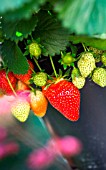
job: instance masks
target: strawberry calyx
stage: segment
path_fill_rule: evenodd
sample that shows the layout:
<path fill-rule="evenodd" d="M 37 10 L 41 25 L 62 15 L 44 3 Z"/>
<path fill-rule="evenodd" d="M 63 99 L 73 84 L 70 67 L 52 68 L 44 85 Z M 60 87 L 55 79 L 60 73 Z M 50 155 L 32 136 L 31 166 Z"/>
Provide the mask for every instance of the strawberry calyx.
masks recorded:
<path fill-rule="evenodd" d="M 42 86 L 42 89 L 47 89 L 50 85 L 55 84 L 56 84 L 61 81 L 64 80 L 70 81 L 69 80 L 69 78 L 68 78 L 70 75 L 70 69 L 69 69 L 63 74 L 62 70 L 60 68 L 59 70 L 59 74 L 56 73 L 56 77 L 53 73 L 50 77 L 50 75 L 48 75 L 48 79 L 45 85 L 46 86 Z"/>
<path fill-rule="evenodd" d="M 63 65 L 64 70 L 66 70 L 68 66 L 74 66 L 74 62 L 76 61 L 75 56 L 74 54 L 71 54 L 71 52 L 66 53 L 62 53 L 61 51 L 61 58 L 58 62 L 62 65 Z"/>
<path fill-rule="evenodd" d="M 76 77 L 82 76 L 81 75 L 79 69 L 74 66 L 72 71 L 71 76 L 72 80 Z"/>

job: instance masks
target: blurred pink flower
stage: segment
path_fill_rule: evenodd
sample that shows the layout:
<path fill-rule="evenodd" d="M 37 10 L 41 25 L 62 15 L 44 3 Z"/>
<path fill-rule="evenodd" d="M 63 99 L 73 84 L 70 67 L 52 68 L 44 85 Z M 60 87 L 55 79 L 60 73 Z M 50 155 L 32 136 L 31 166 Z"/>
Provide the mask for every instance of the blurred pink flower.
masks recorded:
<path fill-rule="evenodd" d="M 17 154 L 19 150 L 19 145 L 18 144 L 14 142 L 9 142 L 11 143 L 4 144 L 0 144 L 0 159 L 6 158 L 5 157 L 13 154 Z"/>
<path fill-rule="evenodd" d="M 0 116 L 2 114 L 9 113 L 11 109 L 11 105 L 14 100 L 15 100 L 15 96 L 11 95 L 11 96 L 4 95 L 4 96 L 0 98 Z"/>
<path fill-rule="evenodd" d="M 62 154 L 65 156 L 73 156 L 77 155 L 81 152 L 82 148 L 82 144 L 79 139 L 75 138 L 77 137 L 69 136 L 64 136 L 66 137 L 57 138 L 55 141 L 55 146 L 61 153 Z"/>
<path fill-rule="evenodd" d="M 0 128 L 0 142 L 2 142 L 5 138 L 6 140 L 7 134 L 7 130 L 5 128 L 1 127 Z"/>
<path fill-rule="evenodd" d="M 17 92 L 17 97 L 21 99 L 26 100 L 29 102 L 30 102 L 30 91 L 28 90 L 23 90 L 25 91 L 22 90 Z"/>
<path fill-rule="evenodd" d="M 48 147 L 43 147 L 45 148 L 41 148 L 37 150 L 36 150 L 30 154 L 29 158 L 28 159 L 28 163 L 29 167 L 33 169 L 34 168 L 36 168 L 40 170 L 41 169 L 50 165 L 53 161 L 55 157 L 55 156 Z"/>
<path fill-rule="evenodd" d="M 0 127 L 0 159 L 4 159 L 3 158 L 12 154 L 16 154 L 19 150 L 19 145 L 15 142 L 11 142 L 13 141 L 8 142 L 8 136 L 7 129 L 3 128 L 5 127 Z"/>
<path fill-rule="evenodd" d="M 76 137 L 70 136 L 67 136 L 63 137 L 57 137 L 54 139 L 49 140 L 46 146 L 47 147 L 40 148 L 31 153 L 28 159 L 28 166 L 33 169 L 39 168 L 40 169 L 44 168 L 48 166 L 52 163 L 53 163 L 53 162 L 57 156 L 59 156 L 63 155 L 67 157 L 68 156 L 73 156 L 77 155 L 81 152 L 82 148 L 82 144 Z"/>

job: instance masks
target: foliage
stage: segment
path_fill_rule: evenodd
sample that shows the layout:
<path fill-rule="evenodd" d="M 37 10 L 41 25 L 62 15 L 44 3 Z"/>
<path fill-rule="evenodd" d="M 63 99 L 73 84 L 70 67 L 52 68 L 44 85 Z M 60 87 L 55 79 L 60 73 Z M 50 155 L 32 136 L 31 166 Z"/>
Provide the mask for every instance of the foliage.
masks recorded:
<path fill-rule="evenodd" d="M 2 47 L 2 53 L 4 61 L 8 66 L 9 70 L 12 71 L 17 74 L 18 72 L 19 74 L 22 73 L 22 74 L 26 73 L 26 72 L 28 69 L 28 64 L 26 59 L 23 55 L 23 54 L 20 49 L 15 43 L 16 42 L 13 42 L 9 40 L 5 40 Z"/>
<path fill-rule="evenodd" d="M 63 1 L 59 0 L 55 5 L 55 9 L 58 13 L 59 18 L 62 20 L 64 26 L 70 29 L 71 32 L 74 32 L 78 34 L 86 34 L 90 35 L 95 34 L 101 34 L 105 32 L 106 24 L 106 10 L 105 12 L 106 1 L 104 0 L 75 0 L 65 0 Z"/>
<path fill-rule="evenodd" d="M 16 73 L 23 73 L 27 72 L 28 66 L 22 62 L 26 62 L 21 51 L 25 51 L 24 47 L 26 46 L 25 41 L 29 39 L 40 39 L 40 43 L 42 47 L 42 55 L 47 56 L 49 55 L 54 56 L 65 50 L 69 45 L 69 41 L 73 42 L 74 44 L 79 43 L 84 43 L 88 46 L 92 46 L 100 49 L 105 50 L 105 40 L 97 38 L 92 38 L 94 35 L 101 36 L 105 31 L 106 24 L 105 19 L 106 21 L 106 16 L 104 8 L 106 4 L 104 0 L 100 0 L 96 1 L 96 0 L 91 1 L 77 0 L 78 1 L 70 0 L 62 1 L 58 0 L 52 1 L 48 0 L 21 0 L 15 1 L 11 0 L 8 4 L 8 0 L 4 0 L 1 4 L 0 9 L 0 15 L 2 16 L 1 20 L 0 33 L 0 41 L 4 43 L 2 50 L 2 55 L 5 61 L 8 61 L 8 66 L 10 70 Z M 92 37 L 81 36 L 77 34 L 85 34 Z M 15 60 L 17 52 L 19 56 L 17 56 L 19 64 Z M 19 46 L 21 40 L 24 45 L 21 47 Z M 14 60 L 15 66 L 11 65 Z M 21 66 L 19 63 L 21 60 Z M 77 35 L 73 35 L 73 33 L 76 34 Z M 18 59 L 20 58 L 23 59 L 22 60 Z M 21 69 L 16 69 L 19 67 Z M 11 58 L 11 61 L 8 59 Z M 6 43 L 10 41 L 10 43 Z M 12 47 L 11 50 L 10 46 Z M 11 45 L 12 42 L 12 46 Z"/>
<path fill-rule="evenodd" d="M 55 77 L 57 69 L 61 75 L 64 70 L 68 68 L 66 76 L 67 78 L 70 74 L 69 80 L 72 80 L 70 71 L 72 71 L 73 67 L 77 67 L 77 62 L 80 58 L 80 54 L 83 50 L 88 51 L 90 46 L 93 50 L 89 51 L 93 53 L 95 59 L 101 56 L 106 49 L 106 1 L 104 0 L 40 0 L 2 0 L 0 4 L 0 54 L 3 60 L 3 64 L 6 69 L 16 74 L 23 74 L 27 73 L 29 66 L 27 60 L 30 58 L 34 65 L 34 68 L 31 80 L 29 86 L 31 91 L 35 86 L 33 83 L 33 76 L 38 72 L 38 68 L 41 72 L 45 72 L 50 71 L 50 75 L 54 69 Z M 35 141 L 36 148 L 38 147 L 37 144 L 44 144 L 50 137 L 50 136 L 42 120 L 36 117 L 31 113 L 29 120 L 25 124 L 21 124 L 26 131 L 34 137 Z M 7 159 L 0 162 L 1 163 L 0 167 L 4 170 L 4 166 L 6 165 L 5 169 L 22 169 L 28 169 L 24 161 L 27 155 L 31 152 L 31 148 L 24 146 L 23 140 L 18 142 L 22 145 L 21 148 L 22 149 L 20 153 L 14 157 L 7 158 Z M 37 43 L 41 51 L 41 56 L 40 54 L 38 58 L 30 54 L 29 49 L 29 45 L 34 42 Z M 61 62 L 62 60 L 62 56 L 64 56 L 69 53 L 74 61 L 65 65 Z M 51 63 L 53 68 L 52 70 L 50 65 L 48 64 L 52 58 L 56 62 L 57 66 L 55 71 L 52 61 Z M 49 74 L 47 79 L 54 80 Z M 59 163 L 62 165 L 64 164 L 63 158 Z M 62 169 L 62 166 L 60 168 L 56 167 L 53 169 Z M 30 139 L 25 141 L 30 143 Z M 63 169 L 67 169 L 64 165 Z M 60 68 L 64 69 L 61 72 Z M 1 57 L 0 59 L 0 66 L 1 64 Z M 90 78 L 93 76 L 89 74 Z M 94 52 L 96 47 L 96 53 Z M 104 68 L 106 66 L 102 65 Z M 10 163 L 8 167 L 8 163 Z M 54 74 L 51 75 L 54 76 Z M 50 107 L 49 110 L 50 113 Z"/>
<path fill-rule="evenodd" d="M 71 34 L 70 39 L 73 43 L 74 44 L 83 43 L 87 46 L 91 46 L 101 50 L 106 50 L 106 39 L 100 39 L 95 37 L 83 36 L 78 35 L 74 36 L 72 35 Z"/>
<path fill-rule="evenodd" d="M 3 34 L 6 35 L 7 40 L 8 39 L 12 39 L 11 40 L 16 42 L 21 41 L 25 38 L 27 38 L 30 33 L 31 35 L 31 33 L 35 28 L 37 24 L 37 18 L 36 16 L 32 16 L 30 19 L 26 20 L 22 19 L 17 21 L 18 20 L 14 21 L 9 21 L 5 19 L 7 18 L 3 18 L 2 20 L 2 24 Z"/>
<path fill-rule="evenodd" d="M 48 56 L 48 54 L 52 56 L 56 55 L 54 54 L 59 54 L 61 50 L 65 50 L 66 47 L 68 43 L 69 35 L 68 31 L 63 28 L 62 27 L 60 23 L 53 14 L 49 14 L 48 12 L 42 11 L 39 13 L 38 14 L 38 23 L 36 28 L 34 32 L 33 31 L 33 36 L 35 39 L 40 37 L 40 41 L 42 45 L 43 45 L 46 50 L 44 51 L 44 55 Z"/>

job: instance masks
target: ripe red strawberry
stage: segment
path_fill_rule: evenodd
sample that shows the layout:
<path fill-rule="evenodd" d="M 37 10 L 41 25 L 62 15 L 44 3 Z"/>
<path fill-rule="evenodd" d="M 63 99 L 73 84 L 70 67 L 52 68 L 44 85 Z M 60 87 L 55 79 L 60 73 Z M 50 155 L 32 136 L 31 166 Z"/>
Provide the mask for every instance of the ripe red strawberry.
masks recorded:
<path fill-rule="evenodd" d="M 69 82 L 66 80 L 61 79 L 61 80 L 56 82 L 55 84 L 51 84 L 48 88 L 44 87 L 43 90 L 44 95 L 45 95 L 53 107 L 59 111 L 61 113 L 68 119 L 72 121 L 77 121 L 79 117 L 80 100 L 80 93 L 77 87 L 75 87 L 73 83 Z"/>
<path fill-rule="evenodd" d="M 9 84 L 6 76 L 6 72 L 3 68 L 3 70 L 0 70 L 0 91 L 1 91 L 6 94 L 12 94 L 13 92 L 10 86 L 10 84 Z M 14 76 L 12 72 L 10 72 L 7 74 L 8 76 L 8 78 L 13 88 L 14 89 L 15 89 L 17 80 Z"/>
<path fill-rule="evenodd" d="M 32 69 L 34 69 L 34 66 L 33 63 L 30 60 L 28 60 L 28 63 L 29 63 L 29 68 L 26 74 L 14 74 L 17 79 L 21 80 L 22 82 L 24 82 L 25 84 L 30 84 L 30 82 L 29 81 L 32 75 Z M 33 68 L 31 69 L 31 68 Z"/>

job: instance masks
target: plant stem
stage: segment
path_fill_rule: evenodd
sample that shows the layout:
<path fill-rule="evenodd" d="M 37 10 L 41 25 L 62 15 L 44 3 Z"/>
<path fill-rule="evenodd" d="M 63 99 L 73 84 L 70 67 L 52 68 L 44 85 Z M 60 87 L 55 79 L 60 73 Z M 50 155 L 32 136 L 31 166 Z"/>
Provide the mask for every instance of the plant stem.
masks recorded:
<path fill-rule="evenodd" d="M 10 84 L 10 87 L 16 97 L 17 95 L 9 79 L 7 74 L 6 72 L 6 76 L 9 86 Z"/>
<path fill-rule="evenodd" d="M 34 74 L 35 72 L 33 68 L 32 70 L 32 68 L 29 64 L 29 67 Z"/>
<path fill-rule="evenodd" d="M 42 71 L 42 70 L 39 64 L 38 63 L 38 62 L 34 56 L 33 58 L 39 70 Z"/>
<path fill-rule="evenodd" d="M 55 67 L 51 56 L 50 55 L 50 59 L 53 70 L 56 78 L 57 78 L 58 75 L 57 75 Z"/>
<path fill-rule="evenodd" d="M 84 49 L 85 53 L 87 51 L 85 46 L 82 42 L 82 45 Z"/>
<path fill-rule="evenodd" d="M 32 86 L 28 85 L 29 88 L 33 91 L 34 91 L 34 88 Z"/>

